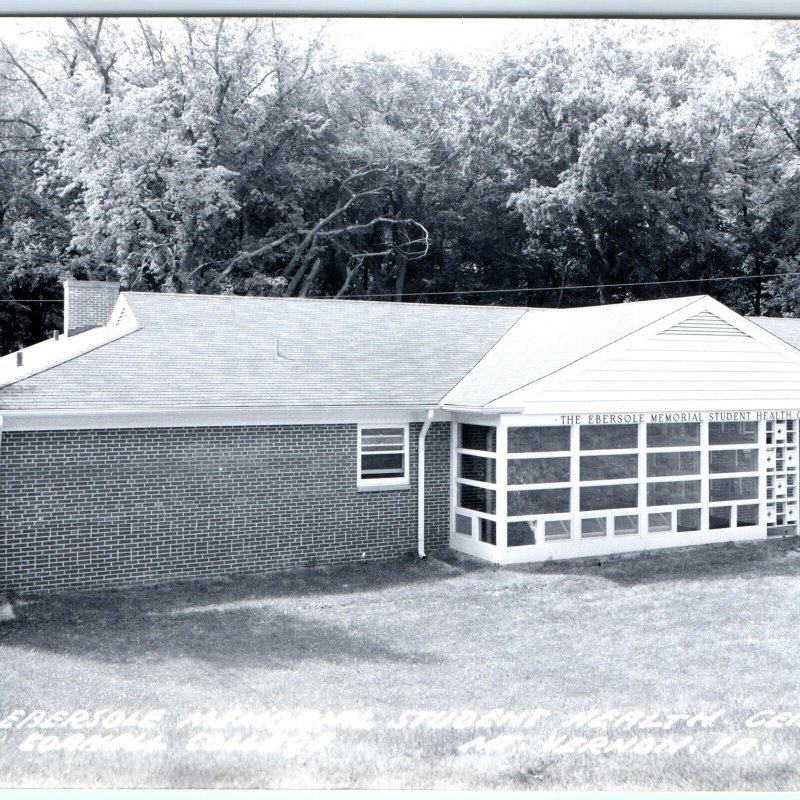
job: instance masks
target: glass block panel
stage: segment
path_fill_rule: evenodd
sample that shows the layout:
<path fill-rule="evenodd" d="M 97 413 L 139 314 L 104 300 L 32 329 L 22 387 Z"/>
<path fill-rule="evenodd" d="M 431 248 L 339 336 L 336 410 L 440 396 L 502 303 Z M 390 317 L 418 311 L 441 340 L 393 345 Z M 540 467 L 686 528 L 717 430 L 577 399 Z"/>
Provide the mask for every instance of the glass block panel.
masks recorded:
<path fill-rule="evenodd" d="M 477 450 L 492 452 L 496 452 L 496 428 L 491 426 L 475 425 L 462 423 L 460 426 L 460 439 L 459 446 L 463 448 Z"/>
<path fill-rule="evenodd" d="M 724 450 L 710 451 L 709 456 L 709 468 L 711 473 L 754 472 L 758 470 L 758 449 L 737 449 L 735 450 Z"/>
<path fill-rule="evenodd" d="M 459 469 L 458 473 L 459 477 L 490 483 L 495 483 L 495 459 L 491 458 L 485 458 L 468 454 L 458 454 Z"/>
<path fill-rule="evenodd" d="M 726 506 L 724 507 L 713 507 L 709 509 L 709 528 L 714 529 L 727 528 L 731 527 L 731 506 Z"/>
<path fill-rule="evenodd" d="M 570 481 L 570 457 L 565 457 L 552 458 L 508 459 L 508 484 L 558 483 Z"/>
<path fill-rule="evenodd" d="M 361 475 L 365 478 L 400 477 L 404 476 L 404 468 L 405 458 L 404 453 L 361 454 Z"/>
<path fill-rule="evenodd" d="M 695 445 L 700 445 L 700 423 L 648 423 L 646 433 L 647 447 L 673 447 Z"/>
<path fill-rule="evenodd" d="M 496 525 L 495 521 L 481 518 L 479 524 L 479 537 L 480 541 L 493 545 L 496 545 Z"/>
<path fill-rule="evenodd" d="M 750 499 L 756 499 L 758 496 L 758 477 L 743 477 L 739 478 L 710 479 L 710 498 L 711 502 L 720 501 Z"/>
<path fill-rule="evenodd" d="M 472 518 L 468 516 L 460 514 L 455 514 L 455 529 L 457 533 L 467 536 L 472 536 Z"/>
<path fill-rule="evenodd" d="M 537 521 L 527 521 L 523 522 L 512 522 L 507 524 L 507 545 L 510 547 L 533 545 L 537 543 L 537 533 L 540 523 Z"/>
<path fill-rule="evenodd" d="M 526 490 L 509 490 L 507 494 L 508 516 L 530 516 L 542 514 L 570 513 L 570 488 L 558 488 L 556 489 Z"/>
<path fill-rule="evenodd" d="M 647 484 L 647 506 L 675 505 L 700 502 L 700 489 L 701 483 L 698 479 L 694 481 L 684 481 L 652 482 Z"/>
<path fill-rule="evenodd" d="M 737 422 L 709 422 L 709 445 L 722 444 L 756 444 L 758 441 L 758 423 L 754 421 L 741 421 Z"/>
<path fill-rule="evenodd" d="M 749 504 L 745 505 L 738 505 L 737 510 L 736 521 L 737 527 L 745 527 L 758 525 L 759 519 L 759 508 L 758 504 Z"/>
<path fill-rule="evenodd" d="M 545 522 L 545 542 L 569 540 L 571 537 L 571 524 L 569 520 L 549 520 Z"/>
<path fill-rule="evenodd" d="M 659 512 L 648 514 L 648 532 L 651 533 L 672 532 L 672 512 Z"/>
<path fill-rule="evenodd" d="M 694 508 L 692 509 L 679 509 L 677 512 L 677 529 L 679 532 L 684 531 L 698 531 L 701 527 L 701 508 Z"/>
<path fill-rule="evenodd" d="M 490 513 L 494 513 L 496 508 L 496 494 L 494 490 L 476 487 L 463 484 L 458 484 L 458 506 L 468 509 Z"/>
<path fill-rule="evenodd" d="M 589 450 L 635 449 L 638 445 L 638 425 L 582 425 L 580 429 L 580 450 Z"/>
<path fill-rule="evenodd" d="M 614 517 L 614 532 L 615 536 L 619 536 L 637 534 L 639 530 L 639 520 L 638 515 L 620 515 Z"/>
<path fill-rule="evenodd" d="M 580 461 L 580 481 L 610 480 L 631 478 L 635 479 L 638 474 L 638 454 L 611 454 L 599 456 L 581 456 Z"/>
<path fill-rule="evenodd" d="M 508 432 L 508 449 L 509 453 L 570 451 L 570 426 L 537 426 L 535 427 L 509 427 Z"/>
<path fill-rule="evenodd" d="M 700 452 L 660 452 L 647 454 L 647 477 L 659 477 L 676 475 L 695 475 L 700 473 Z"/>
<path fill-rule="evenodd" d="M 618 484 L 607 486 L 581 486 L 580 491 L 580 511 L 588 511 L 621 508 L 632 508 L 638 506 L 638 484 Z"/>
<path fill-rule="evenodd" d="M 606 537 L 606 517 L 594 517 L 592 518 L 586 518 L 581 520 L 581 539 L 594 538 Z"/>

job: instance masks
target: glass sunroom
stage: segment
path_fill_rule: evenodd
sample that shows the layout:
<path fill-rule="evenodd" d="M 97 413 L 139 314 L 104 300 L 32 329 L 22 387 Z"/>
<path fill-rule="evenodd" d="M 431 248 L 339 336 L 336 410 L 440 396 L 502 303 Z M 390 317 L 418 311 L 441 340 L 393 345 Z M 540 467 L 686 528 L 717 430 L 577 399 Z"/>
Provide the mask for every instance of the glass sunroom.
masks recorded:
<path fill-rule="evenodd" d="M 466 414 L 452 424 L 452 472 L 451 547 L 497 563 L 517 563 L 763 537 L 797 531 L 797 418 L 733 412 L 716 417 L 708 414 L 629 414 L 611 424 L 543 424 L 542 420 L 522 415 L 500 415 L 494 418 Z"/>

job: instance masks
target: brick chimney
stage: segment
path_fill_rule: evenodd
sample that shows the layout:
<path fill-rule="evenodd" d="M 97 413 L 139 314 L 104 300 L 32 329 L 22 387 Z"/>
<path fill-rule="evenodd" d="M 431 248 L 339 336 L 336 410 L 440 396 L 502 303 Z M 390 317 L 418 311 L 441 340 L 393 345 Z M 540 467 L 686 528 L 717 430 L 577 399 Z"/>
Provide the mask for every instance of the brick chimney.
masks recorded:
<path fill-rule="evenodd" d="M 119 283 L 104 281 L 84 281 L 69 279 L 64 282 L 64 331 L 67 336 L 75 335 L 89 329 L 105 325 L 108 321 L 119 294 Z"/>

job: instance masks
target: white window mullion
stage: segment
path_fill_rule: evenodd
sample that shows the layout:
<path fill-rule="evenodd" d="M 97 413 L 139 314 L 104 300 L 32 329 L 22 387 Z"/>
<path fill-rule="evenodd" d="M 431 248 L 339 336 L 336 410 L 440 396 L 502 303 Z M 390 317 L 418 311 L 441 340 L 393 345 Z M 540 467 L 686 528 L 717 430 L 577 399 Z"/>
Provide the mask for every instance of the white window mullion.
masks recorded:
<path fill-rule="evenodd" d="M 639 499 L 639 536 L 644 537 L 648 530 L 647 481 L 647 458 L 646 435 L 646 422 L 639 423 L 638 442 L 639 447 L 638 451 Z"/>
<path fill-rule="evenodd" d="M 580 525 L 579 516 L 580 508 L 579 504 L 580 498 L 580 427 L 572 424 L 570 434 L 571 457 L 570 472 L 571 480 L 570 501 L 571 519 L 570 530 L 572 543 L 580 540 Z"/>
<path fill-rule="evenodd" d="M 496 546 L 503 561 L 507 553 L 507 495 L 508 455 L 507 451 L 508 433 L 507 421 L 501 417 L 497 428 L 496 439 L 496 449 L 497 457 L 495 462 L 496 500 Z"/>
<path fill-rule="evenodd" d="M 700 424 L 701 440 L 701 462 L 700 466 L 701 474 L 701 494 L 700 498 L 701 516 L 701 529 L 706 531 L 710 530 L 709 499 L 710 501 L 710 484 L 709 477 L 710 473 L 709 438 L 709 422 L 704 422 Z"/>

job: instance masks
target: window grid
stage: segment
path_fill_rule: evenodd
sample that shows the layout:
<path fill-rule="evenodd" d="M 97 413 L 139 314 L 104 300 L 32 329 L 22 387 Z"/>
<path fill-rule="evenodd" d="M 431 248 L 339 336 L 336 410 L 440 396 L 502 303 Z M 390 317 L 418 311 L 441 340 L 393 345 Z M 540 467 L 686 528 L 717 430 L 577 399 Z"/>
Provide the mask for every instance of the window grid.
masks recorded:
<path fill-rule="evenodd" d="M 386 424 L 358 425 L 358 473 L 357 486 L 361 488 L 378 488 L 382 486 L 396 486 L 408 484 L 409 424 L 396 425 Z M 384 464 L 375 464 L 375 457 L 384 458 Z"/>
<path fill-rule="evenodd" d="M 512 484 L 497 492 L 496 513 L 487 514 L 472 510 L 467 512 L 515 525 L 512 546 L 539 546 L 548 542 L 579 541 L 586 538 L 650 537 L 650 515 L 662 515 L 670 524 L 663 532 L 678 536 L 685 531 L 712 530 L 710 522 L 724 517 L 729 509 L 731 528 L 764 525 L 764 423 L 756 424 L 756 441 L 732 441 L 711 445 L 709 441 L 709 422 L 699 422 L 699 442 L 688 430 L 683 433 L 692 443 L 675 445 L 647 444 L 647 422 L 637 424 L 637 447 L 591 449 L 581 449 L 581 425 L 570 426 L 571 450 L 555 450 L 508 452 L 498 428 L 496 453 L 470 450 L 456 446 L 454 452 L 497 457 L 499 473 L 501 459 L 507 468 L 509 460 L 569 458 L 569 480 L 544 483 Z M 510 493 L 570 488 L 569 511 L 499 515 L 500 497 L 510 500 Z M 637 455 L 637 477 L 581 480 L 581 457 L 620 456 Z M 610 509 L 581 510 L 581 488 L 637 485 L 637 505 Z M 699 464 L 695 471 L 665 475 L 648 475 L 648 455 L 655 454 L 683 453 L 699 455 Z M 668 502 L 662 506 L 648 506 L 648 484 L 699 482 L 699 496 L 689 496 L 685 502 Z M 737 451 L 756 451 L 757 469 L 746 472 L 711 472 L 710 460 L 712 452 Z M 711 480 L 756 480 L 755 497 L 740 497 L 729 500 L 710 500 Z M 494 483 L 475 482 L 465 478 L 457 478 L 457 482 L 496 489 L 502 485 L 499 479 Z M 733 466 L 747 462 L 749 455 L 733 456 Z M 659 442 L 669 441 L 662 429 Z M 695 467 L 690 457 L 685 468 Z M 546 534 L 548 523 L 553 534 Z M 463 514 L 465 509 L 458 508 L 456 513 Z M 587 526 L 588 537 L 581 534 Z M 527 528 L 517 523 L 531 523 Z"/>

